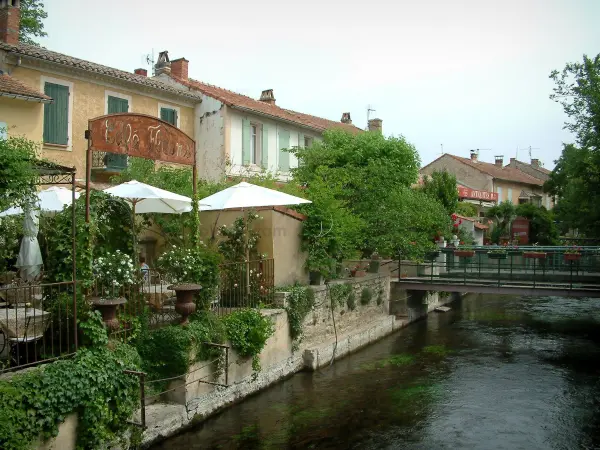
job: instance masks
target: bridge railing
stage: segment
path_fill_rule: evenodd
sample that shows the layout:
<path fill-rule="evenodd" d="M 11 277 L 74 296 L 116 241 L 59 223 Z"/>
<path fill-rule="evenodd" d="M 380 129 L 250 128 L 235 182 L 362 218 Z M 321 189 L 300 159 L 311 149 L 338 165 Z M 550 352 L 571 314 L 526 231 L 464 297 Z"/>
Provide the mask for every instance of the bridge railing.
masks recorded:
<path fill-rule="evenodd" d="M 514 247 L 481 246 L 473 247 L 446 248 L 425 254 L 422 261 L 399 261 L 398 266 L 399 279 L 414 282 L 417 278 L 421 283 L 486 284 L 501 286 L 519 285 L 538 286 L 557 286 L 570 289 L 588 286 L 600 287 L 600 247 L 550 247 L 530 246 Z"/>

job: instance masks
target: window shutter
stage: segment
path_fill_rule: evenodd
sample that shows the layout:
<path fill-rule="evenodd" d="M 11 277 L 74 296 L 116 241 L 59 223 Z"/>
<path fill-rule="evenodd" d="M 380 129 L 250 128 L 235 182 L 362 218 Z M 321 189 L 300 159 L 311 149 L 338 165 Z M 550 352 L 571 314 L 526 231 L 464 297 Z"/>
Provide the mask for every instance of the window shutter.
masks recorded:
<path fill-rule="evenodd" d="M 303 133 L 299 133 L 298 136 L 298 147 L 300 148 L 304 148 L 304 147 L 305 141 L 304 143 L 305 137 Z M 301 158 L 297 158 L 298 160 L 298 166 L 303 166 Z"/>
<path fill-rule="evenodd" d="M 0 122 L 0 140 L 8 139 L 7 138 L 7 123 L 3 122 Z"/>
<path fill-rule="evenodd" d="M 177 126 L 177 112 L 175 109 L 167 108 L 161 108 L 161 120 L 165 121 L 169 123 L 174 126 Z"/>
<path fill-rule="evenodd" d="M 513 201 L 512 194 L 512 188 L 508 188 L 507 193 L 507 198 L 506 200 L 511 202 Z"/>
<path fill-rule="evenodd" d="M 502 203 L 503 200 L 502 195 L 502 189 L 501 187 L 497 187 L 498 200 L 498 204 Z"/>
<path fill-rule="evenodd" d="M 279 132 L 279 170 L 283 172 L 289 172 L 289 153 L 284 150 L 289 148 L 290 132 L 286 130 L 282 129 Z"/>
<path fill-rule="evenodd" d="M 108 114 L 119 113 L 123 113 L 128 112 L 128 100 L 116 97 L 108 96 L 108 107 L 107 105 Z"/>
<path fill-rule="evenodd" d="M 244 118 L 246 119 L 242 119 L 242 165 L 250 165 L 250 123 L 249 119 Z"/>
<path fill-rule="evenodd" d="M 262 137 L 261 142 L 262 146 L 261 161 L 261 165 L 263 169 L 268 170 L 268 127 L 265 123 L 262 126 Z"/>
<path fill-rule="evenodd" d="M 44 93 L 53 99 L 53 103 L 44 105 L 44 129 L 43 134 L 44 142 L 62 145 L 68 145 L 68 118 L 69 96 L 69 90 L 67 86 L 60 85 L 52 83 L 45 83 L 44 89 Z"/>

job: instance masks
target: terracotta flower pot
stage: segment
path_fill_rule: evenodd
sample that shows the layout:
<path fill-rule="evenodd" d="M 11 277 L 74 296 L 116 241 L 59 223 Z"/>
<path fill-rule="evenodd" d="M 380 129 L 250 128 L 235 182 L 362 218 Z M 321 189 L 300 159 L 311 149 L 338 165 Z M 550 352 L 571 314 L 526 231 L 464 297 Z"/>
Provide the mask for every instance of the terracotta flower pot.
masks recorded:
<path fill-rule="evenodd" d="M 564 260 L 567 261 L 576 261 L 581 259 L 581 254 L 579 253 L 565 253 L 564 256 Z"/>
<path fill-rule="evenodd" d="M 455 250 L 454 253 L 455 256 L 462 257 L 473 257 L 475 253 L 473 250 Z"/>
<path fill-rule="evenodd" d="M 364 277 L 366 274 L 367 273 L 363 270 L 351 270 L 350 272 L 352 277 Z"/>
<path fill-rule="evenodd" d="M 172 288 L 175 292 L 177 300 L 175 306 L 175 311 L 182 316 L 180 324 L 185 325 L 189 323 L 189 316 L 196 311 L 196 305 L 194 301 L 194 296 L 199 293 L 202 288 L 201 284 L 187 283 L 185 284 L 180 284 L 172 286 Z"/>
<path fill-rule="evenodd" d="M 103 321 L 110 332 L 111 331 L 115 331 L 119 329 L 119 321 L 116 314 L 118 305 L 127 303 L 127 299 L 120 297 L 114 298 L 92 297 L 91 302 L 95 309 L 99 310 L 102 315 Z"/>

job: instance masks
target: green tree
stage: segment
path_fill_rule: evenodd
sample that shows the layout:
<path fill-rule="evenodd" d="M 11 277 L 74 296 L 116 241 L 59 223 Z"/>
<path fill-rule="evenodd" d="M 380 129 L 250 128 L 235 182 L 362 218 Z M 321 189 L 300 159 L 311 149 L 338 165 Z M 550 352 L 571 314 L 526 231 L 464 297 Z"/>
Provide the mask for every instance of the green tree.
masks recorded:
<path fill-rule="evenodd" d="M 565 145 L 553 171 L 544 187 L 545 191 L 557 197 L 556 216 L 564 232 L 568 228 L 577 229 L 583 234 L 590 237 L 600 236 L 600 161 L 600 54 L 592 58 L 584 56 L 582 62 L 568 63 L 561 72 L 553 71 L 550 76 L 556 84 L 550 98 L 562 105 L 568 120 L 564 127 L 574 134 L 577 143 Z"/>
<path fill-rule="evenodd" d="M 529 219 L 530 226 L 529 235 L 530 242 L 539 244 L 540 245 L 557 245 L 559 236 L 557 229 L 554 223 L 552 212 L 541 206 L 537 206 L 530 203 L 524 203 L 526 204 L 521 204 L 516 207 L 516 215 L 522 217 Z"/>
<path fill-rule="evenodd" d="M 49 17 L 41 0 L 21 0 L 20 5 L 20 21 L 19 40 L 26 44 L 39 46 L 39 43 L 33 40 L 34 37 L 44 37 L 48 35 L 44 30 L 43 20 Z"/>
<path fill-rule="evenodd" d="M 34 166 L 37 162 L 36 155 L 39 146 L 34 142 L 23 137 L 16 137 L 12 136 L 7 139 L 0 139 L 0 212 L 12 206 L 23 206 L 34 201 L 36 184 L 38 176 Z"/>
<path fill-rule="evenodd" d="M 477 210 L 476 206 L 470 203 L 464 202 L 458 202 L 455 212 L 460 215 L 466 217 L 472 218 L 477 216 Z"/>
<path fill-rule="evenodd" d="M 455 175 L 451 174 L 445 170 L 443 171 L 435 171 L 429 176 L 425 176 L 423 179 L 423 187 L 422 189 L 425 194 L 440 201 L 449 215 L 456 212 L 459 197 L 458 196 L 457 184 Z"/>
<path fill-rule="evenodd" d="M 501 237 L 506 236 L 510 233 L 510 226 L 516 215 L 516 208 L 510 201 L 506 201 L 489 209 L 486 214 L 487 217 L 493 219 L 494 223 L 494 227 L 491 236 L 492 242 L 498 244 Z"/>

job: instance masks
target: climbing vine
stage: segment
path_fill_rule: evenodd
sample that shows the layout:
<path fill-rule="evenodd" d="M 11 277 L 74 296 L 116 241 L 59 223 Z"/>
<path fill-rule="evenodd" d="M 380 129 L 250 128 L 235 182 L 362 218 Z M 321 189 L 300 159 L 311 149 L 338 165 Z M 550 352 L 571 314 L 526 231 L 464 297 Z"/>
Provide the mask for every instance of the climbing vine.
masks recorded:
<path fill-rule="evenodd" d="M 315 304 L 315 294 L 313 289 L 307 286 L 296 284 L 284 290 L 288 292 L 287 299 L 287 304 L 285 308 L 288 318 L 290 336 L 294 342 L 294 348 L 295 350 L 302 339 L 303 333 L 303 329 L 302 325 L 307 315 L 313 308 Z"/>
<path fill-rule="evenodd" d="M 332 306 L 338 305 L 339 306 L 344 306 L 347 302 L 350 295 L 353 291 L 352 285 L 347 283 L 342 284 L 337 284 L 330 286 L 329 291 Z"/>
<path fill-rule="evenodd" d="M 137 344 L 137 348 L 142 360 L 142 366 L 148 377 L 149 381 L 183 375 L 187 372 L 191 364 L 198 361 L 210 361 L 218 359 L 216 377 L 220 371 L 220 358 L 223 352 L 218 348 L 206 345 L 205 342 L 224 343 L 226 336 L 223 324 L 212 312 L 203 311 L 192 316 L 188 326 L 175 325 L 164 327 L 142 335 Z M 163 391 L 167 382 L 154 384 L 154 390 Z"/>
<path fill-rule="evenodd" d="M 227 336 L 233 347 L 242 357 L 252 357 L 252 369 L 256 372 L 261 370 L 259 355 L 263 349 L 269 337 L 273 335 L 275 330 L 272 320 L 268 317 L 263 316 L 259 310 L 255 309 L 243 309 L 234 312 L 227 316 L 223 320 L 226 328 Z"/>
<path fill-rule="evenodd" d="M 356 295 L 353 289 L 352 289 L 347 298 L 346 301 L 347 306 L 349 310 L 354 311 L 356 308 Z"/>
<path fill-rule="evenodd" d="M 362 289 L 361 293 L 360 302 L 362 306 L 367 305 L 371 302 L 373 295 L 373 293 L 371 289 L 367 287 L 366 287 Z"/>
<path fill-rule="evenodd" d="M 129 426 L 127 422 L 137 407 L 139 386 L 137 379 L 122 372 L 126 370 L 139 370 L 140 360 L 136 350 L 125 344 L 115 343 L 110 348 L 105 345 L 94 346 L 107 340 L 106 333 L 94 314 L 82 329 L 91 346 L 79 350 L 72 359 L 64 359 L 0 382 L 0 448 L 8 450 L 29 449 L 40 435 L 44 440 L 57 435 L 59 426 L 70 413 L 78 413 L 77 449 L 94 449 L 118 439 Z"/>

